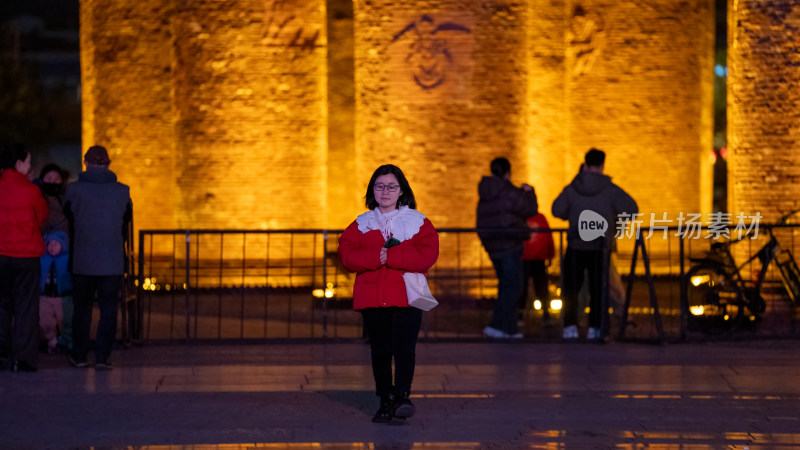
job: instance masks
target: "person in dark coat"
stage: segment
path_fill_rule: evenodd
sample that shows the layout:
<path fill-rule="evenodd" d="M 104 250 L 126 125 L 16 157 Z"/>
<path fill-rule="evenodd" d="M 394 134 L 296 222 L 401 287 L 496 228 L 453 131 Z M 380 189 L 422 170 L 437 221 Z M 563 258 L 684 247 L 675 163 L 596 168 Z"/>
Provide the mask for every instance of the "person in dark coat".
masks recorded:
<path fill-rule="evenodd" d="M 602 320 L 602 304 L 604 280 L 608 272 L 603 270 L 608 264 L 608 257 L 613 237 L 611 233 L 617 222 L 617 217 L 621 214 L 631 215 L 638 213 L 638 206 L 632 197 L 612 182 L 610 177 L 603 174 L 604 168 L 605 152 L 592 148 L 585 154 L 585 162 L 580 172 L 555 200 L 552 206 L 552 215 L 569 221 L 567 240 L 568 246 L 562 263 L 563 297 L 564 339 L 577 339 L 579 335 L 577 326 L 578 318 L 578 293 L 584 281 L 584 271 L 588 271 L 590 302 L 589 325 L 586 339 L 593 340 L 603 339 Z M 602 235 L 586 240 L 581 234 L 580 224 L 582 220 L 598 223 L 605 221 Z"/>
<path fill-rule="evenodd" d="M 47 164 L 41 169 L 39 178 L 34 181 L 40 188 L 48 205 L 49 211 L 48 218 L 42 226 L 41 231 L 43 236 L 55 231 L 60 231 L 66 234 L 69 232 L 69 225 L 66 217 L 63 211 L 63 199 L 66 177 L 66 173 L 56 164 Z"/>
<path fill-rule="evenodd" d="M 526 219 L 538 213 L 538 204 L 535 192 L 531 185 L 525 184 L 518 188 L 510 182 L 511 170 L 510 162 L 505 158 L 495 158 L 490 165 L 492 175 L 483 177 L 478 186 L 479 198 L 477 209 L 477 221 L 478 235 L 494 266 L 498 279 L 498 296 L 490 325 L 484 329 L 484 335 L 493 338 L 522 338 L 517 329 L 517 305 L 523 289 L 522 257 L 523 251 L 523 242 L 529 239 L 530 231 Z"/>
<path fill-rule="evenodd" d="M 118 304 L 120 300 L 125 266 L 125 242 L 132 217 L 132 203 L 128 186 L 118 182 L 115 174 L 108 168 L 111 161 L 105 148 L 99 145 L 88 148 L 84 160 L 87 169 L 80 173 L 78 180 L 67 187 L 64 199 L 64 210 L 70 224 L 70 269 L 73 276 L 73 347 L 70 357 L 70 364 L 80 368 L 87 367 L 93 302 L 96 295 L 100 312 L 95 348 L 95 370 L 110 370 L 112 366 L 109 359 L 116 333 Z"/>
<path fill-rule="evenodd" d="M 45 250 L 40 228 L 48 216 L 47 204 L 40 191 L 29 179 L 31 164 L 31 155 L 22 145 L 5 147 L 0 155 L 0 367 L 9 367 L 16 372 L 37 372 L 38 352 L 40 277 L 40 258 Z"/>

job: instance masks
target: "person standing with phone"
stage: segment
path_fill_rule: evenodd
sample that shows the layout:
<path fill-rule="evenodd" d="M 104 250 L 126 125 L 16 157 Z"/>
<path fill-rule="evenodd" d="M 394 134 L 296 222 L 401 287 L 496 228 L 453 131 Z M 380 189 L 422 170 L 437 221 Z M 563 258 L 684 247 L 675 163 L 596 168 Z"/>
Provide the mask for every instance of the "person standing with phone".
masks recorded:
<path fill-rule="evenodd" d="M 361 312 L 370 342 L 373 374 L 380 405 L 371 421 L 379 423 L 389 423 L 395 418 L 404 419 L 412 416 L 416 410 L 409 398 L 415 367 L 415 347 L 422 320 L 422 310 L 409 306 L 403 276 L 405 272 L 427 273 L 436 261 L 439 253 L 438 235 L 430 220 L 416 210 L 416 203 L 412 189 L 402 171 L 397 166 L 386 164 L 376 169 L 369 182 L 365 198 L 368 211 L 360 215 L 340 236 L 338 251 L 343 265 L 346 269 L 357 273 L 353 293 L 354 310 Z M 392 360 L 394 360 L 394 385 L 392 379 Z"/>

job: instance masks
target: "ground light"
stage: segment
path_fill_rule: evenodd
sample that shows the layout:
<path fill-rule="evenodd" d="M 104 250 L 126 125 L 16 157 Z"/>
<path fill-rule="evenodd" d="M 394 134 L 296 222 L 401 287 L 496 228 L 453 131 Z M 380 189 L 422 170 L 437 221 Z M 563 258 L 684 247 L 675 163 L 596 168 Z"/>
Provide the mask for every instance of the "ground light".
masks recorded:
<path fill-rule="evenodd" d="M 562 306 L 562 302 L 561 299 L 556 298 L 551 300 L 550 303 L 549 309 L 552 310 L 556 311 L 561 310 Z M 534 308 L 534 309 L 538 311 L 542 309 L 542 302 L 538 299 L 536 299 L 533 304 Z"/>
<path fill-rule="evenodd" d="M 314 289 L 311 294 L 316 298 L 333 298 L 336 292 L 333 283 L 327 283 L 326 289 Z"/>

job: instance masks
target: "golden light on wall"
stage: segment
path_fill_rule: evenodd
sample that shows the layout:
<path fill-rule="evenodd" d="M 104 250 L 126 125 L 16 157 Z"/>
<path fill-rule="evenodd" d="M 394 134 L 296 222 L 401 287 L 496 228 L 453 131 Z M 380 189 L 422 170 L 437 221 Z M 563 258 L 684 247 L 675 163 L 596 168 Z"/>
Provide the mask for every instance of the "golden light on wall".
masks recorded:
<path fill-rule="evenodd" d="M 478 23 L 487 23 L 480 8 L 463 8 L 456 2 L 440 2 L 436 8 L 430 8 L 428 2 L 356 1 L 354 5 L 355 27 L 356 96 L 358 116 L 356 124 L 356 151 L 360 177 L 364 186 L 372 171 L 379 165 L 390 162 L 399 165 L 409 178 L 415 191 L 420 209 L 438 226 L 474 226 L 474 208 L 477 182 L 489 167 L 486 158 L 496 150 L 491 141 L 502 135 L 494 144 L 514 150 L 515 121 L 519 111 L 485 101 L 490 91 L 504 86 L 493 86 L 505 72 L 502 64 L 488 65 L 487 40 L 481 46 Z M 494 73 L 485 73 L 490 67 Z M 507 28 L 509 35 L 515 30 Z"/>
<path fill-rule="evenodd" d="M 133 189 L 136 228 L 344 228 L 363 208 L 363 197 L 368 177 L 378 165 L 390 162 L 403 167 L 415 190 L 420 208 L 439 227 L 474 227 L 477 184 L 495 156 L 510 158 L 514 183 L 531 182 L 538 190 L 541 211 L 548 213 L 553 199 L 572 178 L 585 151 L 594 145 L 608 151 L 607 172 L 638 199 L 643 212 L 709 211 L 711 169 L 704 158 L 711 147 L 712 124 L 713 14 L 712 0 L 656 0 L 649 9 L 634 1 L 590 0 L 499 2 L 396 0 L 237 0 L 224 3 L 200 0 L 178 5 L 166 0 L 148 0 L 146 8 L 120 1 L 81 0 L 84 145 L 104 144 L 112 151 L 112 169 Z M 476 261 L 482 249 L 476 245 L 472 262 Z"/>
<path fill-rule="evenodd" d="M 728 184 L 729 211 L 751 215 L 760 212 L 766 222 L 774 222 L 785 214 L 800 208 L 797 193 L 797 181 L 800 176 L 800 61 L 800 1 L 790 0 L 759 2 L 741 0 L 729 2 L 728 67 L 728 171 L 730 180 Z"/>
<path fill-rule="evenodd" d="M 570 179 L 576 172 L 585 152 L 591 147 L 598 147 L 607 151 L 606 172 L 637 200 L 641 212 L 676 217 L 680 211 L 705 214 L 712 210 L 712 167 L 707 161 L 707 154 L 713 149 L 713 83 L 714 15 L 713 2 L 708 0 L 681 2 L 664 0 L 649 2 L 646 8 L 639 2 L 621 2 L 613 0 L 591 0 L 566 2 L 566 51 L 565 84 L 567 141 L 565 163 L 565 178 Z"/>
<path fill-rule="evenodd" d="M 226 3 L 197 1 L 174 6 L 174 2 L 151 2 L 147 8 L 125 2 L 81 1 L 84 126 L 84 145 L 105 144 L 112 152 L 112 169 L 132 188 L 136 228 L 237 228 L 322 227 L 326 224 L 327 156 L 327 101 L 326 22 L 325 1 L 315 0 L 238 0 Z"/>

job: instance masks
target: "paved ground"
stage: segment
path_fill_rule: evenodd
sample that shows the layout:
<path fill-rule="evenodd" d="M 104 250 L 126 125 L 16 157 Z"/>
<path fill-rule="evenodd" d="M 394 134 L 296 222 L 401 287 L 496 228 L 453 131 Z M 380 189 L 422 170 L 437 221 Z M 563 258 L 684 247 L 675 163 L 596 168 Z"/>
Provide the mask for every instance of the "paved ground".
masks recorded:
<path fill-rule="evenodd" d="M 402 424 L 371 424 L 370 418 L 376 408 L 367 347 L 361 342 L 252 345 L 154 345 L 115 351 L 113 372 L 68 368 L 63 356 L 43 355 L 38 374 L 0 373 L 0 449 L 56 448 L 279 448 L 380 449 L 441 448 L 787 448 L 800 446 L 800 341 L 785 340 L 666 345 L 626 344 L 502 343 L 488 342 L 419 344 L 414 391 L 418 414 Z"/>

